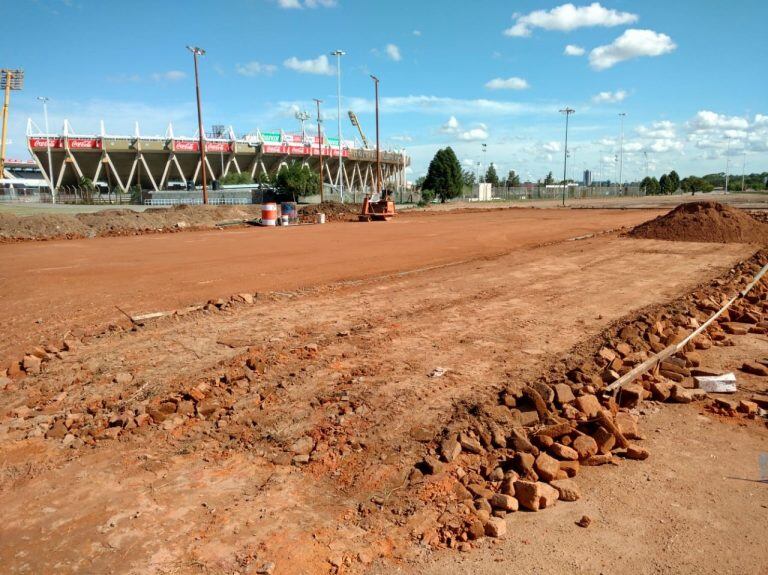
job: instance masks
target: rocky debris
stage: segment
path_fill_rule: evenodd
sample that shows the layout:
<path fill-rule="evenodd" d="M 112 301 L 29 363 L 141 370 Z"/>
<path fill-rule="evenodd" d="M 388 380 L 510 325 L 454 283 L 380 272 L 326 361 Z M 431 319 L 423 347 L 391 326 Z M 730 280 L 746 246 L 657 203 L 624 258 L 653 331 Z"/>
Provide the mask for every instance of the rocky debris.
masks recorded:
<path fill-rule="evenodd" d="M 743 363 L 741 370 L 747 373 L 758 376 L 764 377 L 768 377 L 768 366 L 762 364 L 755 361 L 748 361 Z"/>
<path fill-rule="evenodd" d="M 484 531 L 487 536 L 494 538 L 502 538 L 506 535 L 507 529 L 507 524 L 503 518 L 495 517 L 491 517 L 485 524 Z"/>
<path fill-rule="evenodd" d="M 587 515 L 583 515 L 580 519 L 580 520 L 576 522 L 576 526 L 577 525 L 583 528 L 587 528 L 591 525 L 592 521 L 591 517 Z"/>
<path fill-rule="evenodd" d="M 682 341 L 751 280 L 762 265 L 768 264 L 768 252 L 762 252 L 731 270 L 728 275 L 668 305 L 647 310 L 630 320 L 617 324 L 605 332 L 591 354 L 573 354 L 534 382 L 511 381 L 498 395 L 496 404 L 465 406 L 452 423 L 439 434 L 441 438 L 425 444 L 430 453 L 420 465 L 425 474 L 418 485 L 454 480 L 455 486 L 440 505 L 443 510 L 437 537 L 430 542 L 455 548 L 482 535 L 480 526 L 517 510 L 540 511 L 557 503 L 576 501 L 582 496 L 575 480 L 582 466 L 618 465 L 618 457 L 639 462 L 650 457 L 649 450 L 633 442 L 642 441 L 637 415 L 647 401 L 686 403 L 708 399 L 705 391 L 695 388 L 694 376 L 706 372 L 699 350 L 731 344 L 741 331 L 732 329 L 731 325 L 768 326 L 768 291 L 765 279 L 757 284 L 747 296 L 739 299 L 701 334 L 659 364 L 612 392 L 605 388 L 654 355 Z M 716 409 L 746 417 L 759 417 L 761 406 L 757 400 L 714 403 Z M 750 362 L 748 369 L 768 372 L 767 362 Z"/>

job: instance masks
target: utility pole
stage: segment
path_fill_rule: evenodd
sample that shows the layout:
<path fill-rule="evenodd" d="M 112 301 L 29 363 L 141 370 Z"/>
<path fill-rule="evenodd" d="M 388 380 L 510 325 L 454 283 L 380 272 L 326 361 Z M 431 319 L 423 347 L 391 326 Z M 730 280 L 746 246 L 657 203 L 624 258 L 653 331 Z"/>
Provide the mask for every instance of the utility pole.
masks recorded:
<path fill-rule="evenodd" d="M 742 173 L 741 190 L 742 194 L 745 190 L 745 174 L 746 152 L 746 146 L 743 153 Z"/>
<path fill-rule="evenodd" d="M 344 203 L 343 188 L 344 190 L 343 173 L 343 157 L 342 142 L 341 119 L 341 70 L 340 63 L 341 57 L 347 54 L 343 51 L 338 49 L 330 53 L 332 56 L 336 56 L 337 60 L 337 112 L 338 134 L 339 166 L 339 173 L 338 171 L 340 198 L 342 204 Z"/>
<path fill-rule="evenodd" d="M 203 204 L 208 204 L 205 151 L 203 124 L 202 119 L 200 90 L 199 86 L 198 65 L 197 59 L 198 55 L 205 55 L 206 51 L 198 47 L 190 46 L 186 46 L 193 54 L 197 104 L 198 126 L 199 138 L 200 158 L 202 173 L 202 182 Z"/>
<path fill-rule="evenodd" d="M 317 121 L 318 143 L 319 156 L 320 198 L 321 204 L 324 200 L 323 175 L 323 137 L 321 127 L 321 121 L 320 105 L 323 101 L 315 98 L 317 109 Z"/>
<path fill-rule="evenodd" d="M 621 126 L 620 131 L 620 147 L 619 170 L 619 187 L 623 189 L 623 152 L 624 130 L 624 120 L 626 113 L 622 112 L 619 113 Z"/>
<path fill-rule="evenodd" d="M 370 75 L 374 82 L 375 90 L 375 116 L 376 138 L 376 167 L 377 193 L 380 199 L 381 198 L 382 184 L 381 180 L 382 176 L 380 160 L 381 160 L 380 153 L 379 124 L 379 99 L 378 92 L 379 80 L 375 75 Z"/>
<path fill-rule="evenodd" d="M 729 154 L 731 138 L 727 137 L 726 159 L 726 163 L 725 186 L 725 193 L 728 193 L 729 187 Z"/>
<path fill-rule="evenodd" d="M 0 136 L 0 178 L 3 178 L 5 174 L 6 144 L 7 126 L 9 112 L 10 94 L 10 90 L 21 90 L 23 86 L 24 74 L 23 70 L 0 69 L 0 86 L 4 91 L 4 100 L 2 114 L 2 133 Z"/>
<path fill-rule="evenodd" d="M 560 110 L 560 113 L 564 113 L 566 118 L 565 129 L 565 139 L 564 158 L 562 198 L 562 202 L 563 208 L 565 205 L 566 186 L 567 172 L 568 143 L 568 136 L 569 116 L 575 112 L 575 110 L 571 108 L 567 107 Z"/>
<path fill-rule="evenodd" d="M 487 165 L 488 167 L 487 160 L 487 144 L 482 142 L 481 147 L 482 145 L 483 159 L 483 166 L 486 170 L 487 173 Z"/>
<path fill-rule="evenodd" d="M 52 159 L 50 143 L 49 125 L 48 118 L 47 107 L 48 97 L 39 96 L 37 99 L 43 103 L 44 120 L 46 135 L 46 141 L 48 165 L 49 177 L 49 185 L 51 192 L 52 203 L 56 204 L 56 196 L 53 181 Z"/>

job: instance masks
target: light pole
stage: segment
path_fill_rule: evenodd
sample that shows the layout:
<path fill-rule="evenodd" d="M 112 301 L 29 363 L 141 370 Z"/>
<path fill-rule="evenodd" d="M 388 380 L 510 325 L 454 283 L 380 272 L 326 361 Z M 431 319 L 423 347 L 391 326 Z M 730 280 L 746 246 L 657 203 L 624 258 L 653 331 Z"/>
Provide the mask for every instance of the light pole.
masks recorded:
<path fill-rule="evenodd" d="M 317 109 L 317 121 L 318 143 L 319 156 L 320 198 L 321 204 L 323 201 L 324 192 L 323 187 L 323 137 L 321 129 L 321 121 L 320 105 L 323 101 L 315 98 Z"/>
<path fill-rule="evenodd" d="M 619 185 L 621 189 L 623 186 L 623 151 L 624 129 L 624 120 L 626 113 L 623 112 L 619 113 L 621 126 L 620 131 L 620 147 L 619 170 Z"/>
<path fill-rule="evenodd" d="M 567 107 L 560 110 L 560 113 L 564 113 L 566 118 L 565 129 L 565 136 L 564 159 L 563 181 L 562 196 L 562 202 L 563 208 L 565 205 L 566 183 L 567 168 L 568 146 L 568 136 L 569 116 L 575 112 L 575 110 L 571 108 Z"/>
<path fill-rule="evenodd" d="M 205 55 L 205 50 L 198 47 L 190 46 L 186 46 L 193 54 L 197 104 L 198 126 L 199 138 L 200 158 L 202 173 L 202 182 L 203 204 L 208 204 L 205 151 L 203 125 L 202 118 L 200 92 L 199 84 L 198 65 L 197 59 L 198 55 Z"/>
<path fill-rule="evenodd" d="M 483 167 L 485 167 L 487 173 L 487 144 L 482 142 L 481 147 L 482 145 L 483 159 Z"/>
<path fill-rule="evenodd" d="M 382 177 L 380 161 L 380 151 L 379 128 L 379 100 L 378 91 L 379 79 L 373 75 L 370 76 L 374 82 L 375 90 L 375 116 L 376 138 L 376 178 L 377 194 L 381 199 L 381 177 Z"/>
<path fill-rule="evenodd" d="M 51 191 L 52 203 L 56 204 L 56 196 L 52 178 L 53 178 L 52 163 L 52 158 L 50 144 L 49 126 L 47 108 L 48 97 L 39 96 L 37 99 L 43 103 L 44 119 L 46 134 L 47 157 L 48 161 L 49 178 L 49 186 Z"/>
<path fill-rule="evenodd" d="M 337 114 L 338 136 L 339 162 L 339 171 L 338 175 L 339 179 L 339 190 L 341 203 L 344 203 L 343 191 L 344 187 L 343 178 L 343 158 L 342 143 L 341 120 L 341 72 L 340 61 L 342 56 L 347 54 L 343 51 L 338 49 L 330 53 L 332 56 L 336 56 L 337 60 Z"/>
<path fill-rule="evenodd" d="M 725 193 L 727 194 L 729 190 L 729 173 L 730 145 L 731 139 L 728 135 L 727 139 L 726 158 L 726 163 L 725 186 Z"/>

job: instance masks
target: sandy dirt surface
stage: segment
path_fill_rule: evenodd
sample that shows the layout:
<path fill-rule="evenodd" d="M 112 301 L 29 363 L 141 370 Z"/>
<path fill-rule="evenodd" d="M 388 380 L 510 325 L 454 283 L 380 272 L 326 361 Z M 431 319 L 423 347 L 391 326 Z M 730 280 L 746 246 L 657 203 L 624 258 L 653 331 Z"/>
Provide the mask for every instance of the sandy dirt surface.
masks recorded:
<path fill-rule="evenodd" d="M 237 292 L 243 280 L 249 289 L 280 289 L 280 293 L 260 297 L 256 304 L 162 320 L 135 331 L 111 333 L 88 341 L 44 365 L 43 373 L 12 384 L 0 397 L 0 562 L 7 573 L 255 573 L 264 562 L 275 562 L 275 573 L 359 572 L 381 555 L 387 562 L 371 569 L 422 572 L 498 572 L 497 557 L 520 562 L 524 572 L 631 572 L 641 555 L 656 572 L 711 572 L 714 549 L 745 573 L 761 571 L 760 542 L 767 497 L 756 479 L 755 456 L 765 443 L 765 430 L 732 428 L 714 441 L 701 436 L 722 424 L 696 419 L 691 406 L 651 413 L 644 431 L 659 450 L 658 462 L 627 463 L 628 473 L 598 469 L 585 475 L 590 495 L 578 504 L 556 507 L 549 516 L 519 513 L 509 520 L 517 533 L 502 545 L 465 556 L 454 553 L 427 557 L 408 536 L 413 525 L 382 513 L 358 514 L 373 498 L 395 498 L 413 464 L 423 455 L 422 438 L 436 433 L 460 402 L 488 397 L 510 380 L 530 378 L 580 341 L 597 334 L 615 320 L 651 304 L 667 301 L 722 273 L 755 251 L 753 246 L 634 240 L 611 235 L 535 247 L 531 245 L 648 219 L 648 212 L 514 213 L 476 217 L 464 214 L 400 220 L 393 226 L 336 226 L 287 230 L 303 241 L 289 242 L 286 234 L 199 233 L 161 238 L 197 242 L 192 245 L 164 243 L 141 278 L 149 286 L 168 285 L 168 306 L 180 297 L 173 287 L 225 276 L 222 291 Z M 204 381 L 216 386 L 219 404 L 214 417 L 177 418 L 135 428 L 113 439 L 108 433 L 84 442 L 43 437 L 43 430 L 57 417 L 117 417 L 122 407 L 163 400 Z M 290 270 L 232 273 L 233 251 L 244 245 L 243 254 L 280 244 L 274 261 L 292 262 Z M 113 253 L 124 242 L 141 241 L 151 253 L 159 237 L 97 241 L 107 247 L 88 253 L 95 242 L 83 242 L 80 250 L 116 275 L 123 264 Z M 317 443 L 308 465 L 291 465 L 292 446 L 307 436 Z M 68 280 L 46 287 L 46 297 L 55 298 L 62 287 L 97 281 L 83 266 Z M 711 550 L 689 544 L 697 523 L 708 525 Z M 79 242 L 34 246 L 54 249 L 25 270 L 53 264 L 56 252 Z M 574 533 L 573 522 L 583 509 L 595 514 L 596 527 Z M 324 248 L 300 265 L 300 252 L 311 240 Z M 114 282 L 118 294 L 134 294 L 138 310 L 147 288 L 124 289 Z M 200 250 L 206 255 L 200 268 L 177 259 Z M 383 273 L 452 262 L 449 266 L 381 277 Z M 443 378 L 428 377 L 437 366 L 449 369 Z M 698 492 L 693 488 L 700 477 L 714 479 Z M 670 505 L 654 511 L 654 495 Z M 211 257 L 211 242 L 227 248 Z M 134 258 L 138 269 L 153 258 Z M 95 296 L 78 307 L 94 307 Z M 85 314 L 74 307 L 70 320 Z M 678 415 L 692 415 L 678 427 Z M 198 293 L 216 294 L 210 285 Z"/>
<path fill-rule="evenodd" d="M 655 210 L 599 211 L 501 210 L 497 211 L 442 214 L 420 213 L 404 214 L 389 223 L 340 223 L 282 228 L 243 228 L 230 230 L 148 235 L 92 240 L 65 240 L 0 245 L 0 292 L 12 296 L 13 304 L 0 307 L 0 323 L 6 336 L 0 343 L 0 363 L 20 354 L 32 345 L 60 339 L 69 329 L 90 331 L 123 318 L 117 307 L 130 314 L 168 310 L 237 293 L 299 288 L 323 283 L 355 279 L 502 254 L 517 249 L 624 226 L 632 226 L 661 214 Z"/>

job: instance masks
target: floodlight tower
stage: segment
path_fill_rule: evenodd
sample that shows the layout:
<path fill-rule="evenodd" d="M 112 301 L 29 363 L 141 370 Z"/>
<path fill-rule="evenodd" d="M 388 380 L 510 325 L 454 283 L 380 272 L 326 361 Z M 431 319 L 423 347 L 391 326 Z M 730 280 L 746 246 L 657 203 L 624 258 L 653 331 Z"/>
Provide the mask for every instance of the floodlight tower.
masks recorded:
<path fill-rule="evenodd" d="M 47 97 L 39 96 L 37 99 L 42 102 L 43 106 L 45 131 L 46 131 L 46 141 L 48 165 L 48 169 L 49 173 L 48 176 L 52 202 L 54 205 L 56 202 L 56 197 L 53 179 L 52 160 L 51 153 L 48 116 L 47 109 L 47 103 L 50 99 Z"/>
<path fill-rule="evenodd" d="M 575 110 L 569 107 L 560 110 L 560 114 L 561 113 L 565 114 L 566 121 L 565 126 L 565 135 L 564 158 L 563 184 L 562 195 L 562 205 L 565 206 L 566 185 L 567 173 L 568 144 L 568 136 L 569 116 L 575 112 Z"/>
<path fill-rule="evenodd" d="M 321 111 L 320 107 L 322 100 L 315 98 L 317 109 L 317 122 L 318 144 L 319 159 L 320 193 L 320 201 L 323 202 L 324 191 L 323 186 L 323 136 L 321 128 L 322 119 L 321 118 Z"/>
<path fill-rule="evenodd" d="M 2 133 L 0 137 L 0 178 L 4 178 L 5 171 L 7 125 L 9 112 L 10 94 L 10 90 L 20 90 L 23 88 L 24 74 L 24 70 L 0 69 L 0 86 L 4 91 L 4 100 L 2 114 Z"/>
<path fill-rule="evenodd" d="M 306 136 L 305 131 L 305 121 L 311 119 L 309 113 L 305 111 L 296 111 L 295 118 L 299 121 L 301 126 L 302 142 L 304 141 Z"/>
<path fill-rule="evenodd" d="M 343 56 L 347 54 L 339 48 L 329 54 L 337 57 L 337 116 L 338 138 L 339 160 L 339 187 L 341 203 L 344 203 L 343 190 L 343 158 L 342 143 L 341 120 L 341 68 L 340 64 L 342 55 Z"/>
<path fill-rule="evenodd" d="M 186 46 L 193 54 L 197 105 L 198 125 L 199 141 L 202 182 L 203 203 L 208 204 L 206 163 L 205 156 L 205 146 L 204 142 L 205 138 L 203 128 L 199 82 L 198 67 L 198 57 L 206 54 L 205 50 L 194 46 Z"/>

